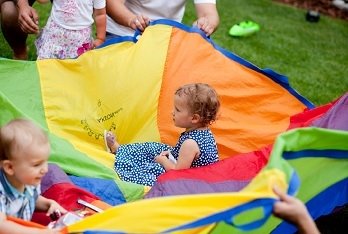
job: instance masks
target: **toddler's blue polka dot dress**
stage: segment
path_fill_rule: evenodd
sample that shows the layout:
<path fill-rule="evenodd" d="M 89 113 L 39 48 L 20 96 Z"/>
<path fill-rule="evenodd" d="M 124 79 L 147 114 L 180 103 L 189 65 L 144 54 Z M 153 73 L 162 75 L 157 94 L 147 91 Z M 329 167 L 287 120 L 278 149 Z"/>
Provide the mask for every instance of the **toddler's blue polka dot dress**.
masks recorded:
<path fill-rule="evenodd" d="M 122 180 L 144 185 L 153 186 L 158 176 L 165 172 L 164 168 L 160 164 L 155 162 L 153 159 L 163 151 L 169 150 L 176 160 L 178 158 L 179 150 L 183 142 L 187 139 L 192 139 L 196 141 L 201 152 L 200 157 L 193 161 L 191 167 L 205 166 L 218 161 L 218 155 L 216 142 L 210 129 L 205 129 L 203 130 L 194 130 L 181 133 L 178 142 L 175 147 L 160 143 L 154 142 L 137 143 L 121 145 L 116 152 L 114 168 Z"/>

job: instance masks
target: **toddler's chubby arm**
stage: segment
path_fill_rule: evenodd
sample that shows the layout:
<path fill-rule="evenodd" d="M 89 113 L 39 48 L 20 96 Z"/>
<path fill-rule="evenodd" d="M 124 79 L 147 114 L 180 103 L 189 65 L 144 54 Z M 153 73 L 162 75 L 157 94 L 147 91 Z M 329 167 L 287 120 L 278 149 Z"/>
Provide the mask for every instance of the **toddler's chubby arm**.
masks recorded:
<path fill-rule="evenodd" d="M 94 14 L 93 12 L 96 28 L 96 38 L 93 43 L 93 47 L 97 47 L 103 43 L 104 43 L 105 39 L 106 31 L 106 8 L 101 8 L 103 9 L 94 9 Z"/>
<path fill-rule="evenodd" d="M 192 163 L 195 159 L 199 157 L 200 151 L 198 145 L 195 141 L 191 139 L 188 139 L 183 142 L 179 151 L 179 155 L 176 163 L 172 162 L 168 157 L 169 152 L 165 151 L 164 151 L 159 155 L 155 157 L 155 161 L 163 166 L 166 171 L 174 169 L 174 170 L 190 168 Z"/>
<path fill-rule="evenodd" d="M 197 19 L 193 24 L 205 32 L 207 36 L 210 36 L 217 28 L 219 24 L 219 17 L 218 12 L 216 6 L 216 4 L 208 3 L 203 3 L 199 4 L 196 4 L 195 6 L 197 14 Z"/>
<path fill-rule="evenodd" d="M 67 210 L 66 210 L 55 201 L 51 199 L 48 199 L 40 195 L 37 200 L 36 203 L 36 207 L 35 205 L 36 210 L 42 211 L 46 211 L 46 215 L 48 216 L 52 214 L 56 211 L 58 211 L 62 214 L 68 213 L 67 212 Z"/>

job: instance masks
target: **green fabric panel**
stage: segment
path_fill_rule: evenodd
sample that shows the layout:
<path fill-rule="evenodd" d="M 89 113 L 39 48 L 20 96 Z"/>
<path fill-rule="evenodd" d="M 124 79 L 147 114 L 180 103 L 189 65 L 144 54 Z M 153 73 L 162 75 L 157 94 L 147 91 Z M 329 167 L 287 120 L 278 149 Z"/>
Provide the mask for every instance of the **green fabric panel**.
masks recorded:
<path fill-rule="evenodd" d="M 96 178 L 114 179 L 119 177 L 114 170 L 104 166 L 96 161 L 92 159 L 83 153 L 77 151 L 71 143 L 53 134 L 50 134 L 51 146 L 51 155 L 49 161 L 58 164 L 65 172 L 76 176 Z"/>
<path fill-rule="evenodd" d="M 294 169 L 300 178 L 301 184 L 296 196 L 304 202 L 308 201 L 323 191 L 330 186 L 348 177 L 348 157 L 340 159 L 330 158 L 329 155 L 322 155 L 322 157 L 305 157 L 288 160 L 283 159 L 283 152 L 295 152 L 305 150 L 347 150 L 348 155 L 348 131 L 342 131 L 309 127 L 305 128 L 295 129 L 281 134 L 277 139 L 271 154 L 270 160 L 263 170 L 267 170 L 273 168 L 281 169 L 285 172 L 289 179 Z M 261 228 L 246 232 L 233 227 L 223 222 L 218 223 L 211 233 L 250 233 L 255 234 L 271 232 L 283 221 L 275 217 L 271 216 Z M 250 222 L 254 217 L 248 217 L 248 219 L 241 220 L 241 222 Z"/>
<path fill-rule="evenodd" d="M 309 127 L 305 128 L 302 128 L 288 131 L 282 134 L 276 141 L 282 141 L 284 146 L 283 151 L 297 151 L 305 149 L 308 150 L 313 149 L 317 150 L 324 149 L 322 150 L 329 149 L 344 150 L 348 150 L 347 138 L 347 131 L 332 130 L 328 129 L 313 127 Z"/>
<path fill-rule="evenodd" d="M 0 110 L 0 124 L 3 125 L 12 119 L 18 117 L 25 117 L 33 120 L 47 131 L 47 125 L 45 119 L 41 97 L 41 92 L 36 62 L 32 61 L 21 61 L 4 59 L 0 58 Z"/>
<path fill-rule="evenodd" d="M 309 153 L 306 158 L 298 158 L 286 161 L 296 170 L 301 180 L 304 181 L 307 186 L 301 186 L 297 195 L 302 201 L 306 202 L 313 198 L 317 194 L 332 185 L 348 177 L 348 162 L 347 158 L 343 159 L 339 159 L 331 158 L 327 155 L 323 154 L 322 157 L 310 157 Z M 342 131 L 311 127 L 309 128 L 298 129 L 297 131 L 292 131 L 282 135 L 283 140 L 287 143 L 287 147 L 283 150 L 290 151 L 301 151 L 302 149 L 311 150 L 346 150 L 348 155 L 348 131 Z"/>
<path fill-rule="evenodd" d="M 119 180 L 114 180 L 116 184 L 122 192 L 124 197 L 127 202 L 135 201 L 143 198 L 145 194 L 144 193 L 144 186 L 142 185 L 137 184 L 123 181 Z"/>

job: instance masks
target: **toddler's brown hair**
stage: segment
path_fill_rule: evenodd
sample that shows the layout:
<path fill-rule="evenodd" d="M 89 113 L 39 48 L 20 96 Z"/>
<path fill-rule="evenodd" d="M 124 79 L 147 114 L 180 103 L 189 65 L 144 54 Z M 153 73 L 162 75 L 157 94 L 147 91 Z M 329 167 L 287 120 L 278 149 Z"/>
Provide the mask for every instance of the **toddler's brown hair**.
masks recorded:
<path fill-rule="evenodd" d="M 184 95 L 186 96 L 188 106 L 193 114 L 198 114 L 201 118 L 202 126 L 207 126 L 211 124 L 216 120 L 217 116 L 220 106 L 220 102 L 216 91 L 210 85 L 202 83 L 195 83 L 191 84 L 187 84 L 180 87 L 176 90 L 175 94 L 181 97 Z"/>

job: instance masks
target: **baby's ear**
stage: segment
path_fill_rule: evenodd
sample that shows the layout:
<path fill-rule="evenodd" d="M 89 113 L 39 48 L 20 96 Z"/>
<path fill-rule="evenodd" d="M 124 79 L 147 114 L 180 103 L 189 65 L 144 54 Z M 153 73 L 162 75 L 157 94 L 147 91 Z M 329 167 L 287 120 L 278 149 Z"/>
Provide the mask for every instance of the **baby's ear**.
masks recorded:
<path fill-rule="evenodd" d="M 197 124 L 195 123 L 199 123 L 201 118 L 199 114 L 193 114 L 192 119 L 192 123 Z"/>
<path fill-rule="evenodd" d="M 12 162 L 9 160 L 3 160 L 1 164 L 3 165 L 1 165 L 6 174 L 11 175 L 15 174 L 14 173 Z"/>

